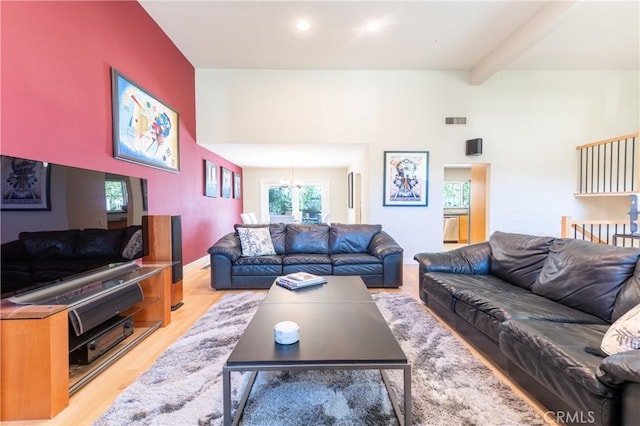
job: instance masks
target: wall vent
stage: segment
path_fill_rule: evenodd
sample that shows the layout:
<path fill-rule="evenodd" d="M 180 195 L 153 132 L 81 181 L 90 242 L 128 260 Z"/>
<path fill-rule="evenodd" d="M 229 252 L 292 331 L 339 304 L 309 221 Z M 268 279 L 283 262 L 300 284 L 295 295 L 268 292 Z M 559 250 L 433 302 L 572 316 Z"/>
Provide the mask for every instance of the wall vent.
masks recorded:
<path fill-rule="evenodd" d="M 467 119 L 466 117 L 446 117 L 445 120 L 445 124 L 449 125 L 453 124 L 458 125 L 466 125 Z"/>

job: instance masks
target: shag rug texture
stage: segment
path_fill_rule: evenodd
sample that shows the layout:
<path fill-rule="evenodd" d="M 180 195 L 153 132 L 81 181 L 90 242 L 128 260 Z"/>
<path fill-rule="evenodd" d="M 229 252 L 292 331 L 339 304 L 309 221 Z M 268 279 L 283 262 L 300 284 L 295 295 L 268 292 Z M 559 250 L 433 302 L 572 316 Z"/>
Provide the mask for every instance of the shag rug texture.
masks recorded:
<path fill-rule="evenodd" d="M 399 293 L 376 293 L 373 297 L 399 343 L 412 364 L 412 405 L 413 425 L 545 425 L 544 419 L 516 395 L 425 309 L 424 305 L 407 295 Z M 265 294 L 247 293 L 227 294 L 202 317 L 156 361 L 154 365 L 123 392 L 109 409 L 95 422 L 95 426 L 135 425 L 222 425 L 222 367 Z M 354 371 L 262 372 L 258 374 L 240 423 L 246 425 L 398 425 L 385 387 L 378 371 L 356 370 Z M 237 403 L 249 377 L 249 373 L 232 373 L 232 399 Z M 402 373 L 388 370 L 398 400 L 402 406 Z"/>

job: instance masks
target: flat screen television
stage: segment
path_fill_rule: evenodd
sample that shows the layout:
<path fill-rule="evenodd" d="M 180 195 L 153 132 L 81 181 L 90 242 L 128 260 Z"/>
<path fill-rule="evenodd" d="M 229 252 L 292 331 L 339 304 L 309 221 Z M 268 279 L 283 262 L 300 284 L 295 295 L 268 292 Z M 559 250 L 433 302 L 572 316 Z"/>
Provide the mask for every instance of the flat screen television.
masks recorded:
<path fill-rule="evenodd" d="M 107 235 L 118 235 L 125 243 L 137 230 L 143 245 L 145 240 L 142 236 L 142 217 L 147 214 L 147 179 L 26 159 L 4 156 L 0 156 L 1 165 L 2 207 L 0 222 L 0 237 L 2 245 L 0 249 L 2 278 L 0 282 L 1 297 L 3 298 L 56 283 L 83 272 L 111 264 L 112 260 L 107 256 L 84 262 L 85 267 L 78 266 L 78 262 L 71 267 L 62 260 L 56 266 L 56 259 L 41 247 L 25 246 L 20 237 L 47 237 L 51 235 L 50 231 L 91 230 L 93 236 L 102 236 L 102 241 L 108 240 Z M 47 273 L 26 275 L 15 273 L 31 267 L 51 270 Z M 129 250 L 127 259 L 134 260 L 143 256 L 144 248 L 133 252 Z M 26 255 L 32 255 L 25 264 L 17 261 L 26 249 Z M 62 257 L 73 260 L 75 254 L 68 251 Z"/>

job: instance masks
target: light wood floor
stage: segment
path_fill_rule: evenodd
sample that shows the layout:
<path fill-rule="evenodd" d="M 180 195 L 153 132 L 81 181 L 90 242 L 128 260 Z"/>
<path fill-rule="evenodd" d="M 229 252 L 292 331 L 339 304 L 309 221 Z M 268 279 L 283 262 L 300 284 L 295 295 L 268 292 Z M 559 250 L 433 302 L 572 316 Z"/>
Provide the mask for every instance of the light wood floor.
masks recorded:
<path fill-rule="evenodd" d="M 184 288 L 184 306 L 173 313 L 171 325 L 158 330 L 70 398 L 70 405 L 53 419 L 38 421 L 2 422 L 7 425 L 59 425 L 63 426 L 78 425 L 91 425 L 113 402 L 121 392 L 143 372 L 150 368 L 156 359 L 201 316 L 224 295 L 231 291 L 215 291 L 210 288 L 210 270 L 206 267 L 190 266 L 185 269 L 183 284 Z M 385 291 L 406 293 L 419 300 L 418 291 L 418 265 L 406 264 L 404 268 L 404 285 L 399 289 L 390 289 Z M 487 365 L 493 372 L 510 386 L 519 395 L 542 414 L 546 410 L 537 406 L 516 386 L 511 383 L 478 353 L 461 339 L 474 355 Z"/>

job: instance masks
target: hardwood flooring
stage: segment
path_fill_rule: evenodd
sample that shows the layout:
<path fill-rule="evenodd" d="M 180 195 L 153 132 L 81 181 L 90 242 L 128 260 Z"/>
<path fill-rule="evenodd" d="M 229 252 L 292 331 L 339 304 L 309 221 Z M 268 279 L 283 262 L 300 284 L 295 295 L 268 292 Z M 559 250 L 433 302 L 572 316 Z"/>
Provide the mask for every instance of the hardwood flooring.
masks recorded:
<path fill-rule="evenodd" d="M 171 325 L 158 330 L 71 397 L 69 406 L 51 420 L 45 420 L 2 422 L 7 425 L 59 425 L 63 426 L 90 425 L 108 408 L 122 391 L 136 379 L 138 375 L 150 368 L 157 358 L 201 316 L 224 295 L 234 291 L 215 291 L 210 288 L 210 271 L 207 264 L 201 262 L 186 266 L 183 283 L 184 291 L 184 306 L 173 313 Z M 398 289 L 390 289 L 385 291 L 406 293 L 418 300 L 418 265 L 406 264 L 404 268 L 404 285 Z M 522 390 L 508 380 L 476 351 L 460 338 L 473 354 L 484 363 L 519 395 L 542 414 L 545 410 L 532 402 Z M 444 326 L 451 330 L 444 322 Z"/>

